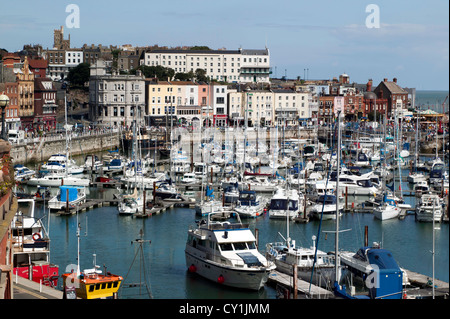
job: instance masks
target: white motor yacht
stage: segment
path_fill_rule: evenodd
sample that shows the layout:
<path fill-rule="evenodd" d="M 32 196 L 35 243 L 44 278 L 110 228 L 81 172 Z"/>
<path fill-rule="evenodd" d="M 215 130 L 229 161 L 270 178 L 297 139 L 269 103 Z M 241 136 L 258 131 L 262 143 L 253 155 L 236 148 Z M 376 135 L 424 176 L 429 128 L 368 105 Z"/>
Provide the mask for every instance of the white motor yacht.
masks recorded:
<path fill-rule="evenodd" d="M 264 257 L 257 249 L 255 236 L 249 228 L 248 224 L 243 224 L 237 214 L 237 222 L 218 222 L 211 219 L 213 214 L 209 214 L 207 219 L 199 221 L 196 228 L 189 228 L 185 252 L 186 265 L 190 273 L 195 273 L 214 282 L 224 285 L 241 289 L 256 290 L 263 288 L 268 278 L 270 271 L 275 269 L 275 265 Z"/>
<path fill-rule="evenodd" d="M 292 189 L 286 190 L 280 187 L 273 196 L 270 201 L 269 212 L 269 218 L 290 219 L 297 217 L 300 211 L 300 207 L 302 207 L 302 199 L 296 189 Z"/>
<path fill-rule="evenodd" d="M 89 186 L 90 180 L 86 178 L 71 176 L 73 175 L 66 175 L 62 173 L 53 173 L 51 174 L 47 174 L 43 176 L 39 177 L 33 177 L 28 180 L 27 184 L 33 186 L 45 186 L 56 187 L 61 185 L 78 186 Z"/>
<path fill-rule="evenodd" d="M 438 195 L 432 194 L 423 194 L 418 204 L 416 204 L 416 210 L 415 215 L 417 221 L 429 222 L 433 222 L 433 218 L 435 222 L 440 222 L 442 218 L 443 214 L 443 209 L 441 200 Z"/>
<path fill-rule="evenodd" d="M 311 209 L 311 213 L 314 217 L 318 219 L 322 218 L 322 220 L 327 220 L 336 219 L 336 202 L 337 200 L 335 195 L 331 194 L 321 195 L 317 200 L 315 205 Z M 339 216 L 342 216 L 343 212 L 344 205 L 341 203 L 339 203 Z"/>
<path fill-rule="evenodd" d="M 313 247 L 304 247 L 296 246 L 294 240 L 286 245 L 286 242 L 275 242 L 266 244 L 266 258 L 275 263 L 277 271 L 287 274 L 292 275 L 294 265 L 297 265 L 297 277 L 306 281 L 315 284 L 324 288 L 330 287 L 335 278 L 335 262 L 334 255 L 329 255 L 325 252 L 320 250 L 316 252 L 315 241 L 315 236 L 313 236 Z M 316 262 L 314 263 L 315 255 L 316 257 Z"/>

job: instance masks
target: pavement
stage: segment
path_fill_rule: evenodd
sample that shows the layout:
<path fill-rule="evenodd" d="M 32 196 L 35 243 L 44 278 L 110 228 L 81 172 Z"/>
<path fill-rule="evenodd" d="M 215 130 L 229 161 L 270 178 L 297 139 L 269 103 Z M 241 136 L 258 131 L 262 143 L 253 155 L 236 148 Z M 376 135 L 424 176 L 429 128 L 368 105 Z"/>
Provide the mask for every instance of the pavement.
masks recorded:
<path fill-rule="evenodd" d="M 63 299 L 63 292 L 54 288 L 51 288 L 18 276 L 16 278 L 14 275 L 13 282 L 13 299 Z"/>

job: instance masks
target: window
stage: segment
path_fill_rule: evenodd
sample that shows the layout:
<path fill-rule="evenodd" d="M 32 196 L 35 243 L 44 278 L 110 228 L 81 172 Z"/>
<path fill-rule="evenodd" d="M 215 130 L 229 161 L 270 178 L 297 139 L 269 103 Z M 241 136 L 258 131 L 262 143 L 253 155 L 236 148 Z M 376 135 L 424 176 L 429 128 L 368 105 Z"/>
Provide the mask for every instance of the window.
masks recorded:
<path fill-rule="evenodd" d="M 246 250 L 247 248 L 247 246 L 245 242 L 237 242 L 233 244 L 236 251 L 237 250 Z"/>
<path fill-rule="evenodd" d="M 233 249 L 233 247 L 231 243 L 222 243 L 224 244 L 219 244 L 219 246 L 222 252 L 223 251 L 232 251 Z"/>

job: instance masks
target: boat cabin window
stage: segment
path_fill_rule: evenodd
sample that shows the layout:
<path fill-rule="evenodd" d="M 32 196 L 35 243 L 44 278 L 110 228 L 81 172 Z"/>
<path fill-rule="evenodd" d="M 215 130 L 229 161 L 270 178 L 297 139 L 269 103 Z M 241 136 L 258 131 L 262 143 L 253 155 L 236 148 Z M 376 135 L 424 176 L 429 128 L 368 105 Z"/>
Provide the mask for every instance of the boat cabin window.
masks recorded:
<path fill-rule="evenodd" d="M 270 205 L 270 209 L 275 210 L 286 210 L 287 208 L 287 200 L 285 199 L 272 199 Z M 290 200 L 289 203 L 289 210 L 297 210 L 298 208 L 298 201 L 292 200 Z"/>
<path fill-rule="evenodd" d="M 232 251 L 233 249 L 233 247 L 231 243 L 222 243 L 224 244 L 219 244 L 219 246 L 222 252 L 223 251 Z"/>
<path fill-rule="evenodd" d="M 254 193 L 240 193 L 239 199 L 242 200 L 246 200 L 250 201 L 251 200 L 255 200 L 256 198 L 256 194 Z"/>
<path fill-rule="evenodd" d="M 221 251 L 244 250 L 252 249 L 256 249 L 256 247 L 255 242 L 237 242 L 235 243 L 229 243 L 219 244 Z"/>
<path fill-rule="evenodd" d="M 244 250 L 248 249 L 247 246 L 245 242 L 235 242 L 237 243 L 233 243 L 235 250 Z"/>
<path fill-rule="evenodd" d="M 366 187 L 371 187 L 373 186 L 370 180 L 358 180 L 357 183 L 359 186 Z"/>

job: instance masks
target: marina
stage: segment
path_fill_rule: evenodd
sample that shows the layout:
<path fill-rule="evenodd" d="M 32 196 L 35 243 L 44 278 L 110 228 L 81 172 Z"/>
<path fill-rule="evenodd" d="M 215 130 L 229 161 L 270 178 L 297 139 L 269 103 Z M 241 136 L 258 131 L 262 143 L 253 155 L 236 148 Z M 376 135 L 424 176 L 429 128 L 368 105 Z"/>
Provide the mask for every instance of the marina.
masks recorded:
<path fill-rule="evenodd" d="M 211 226 L 212 234 L 221 229 L 220 239 L 244 225 L 254 236 L 256 250 L 268 258 L 266 246 L 271 243 L 288 240 L 285 247 L 300 245 L 291 256 L 307 248 L 314 255 L 316 246 L 334 263 L 334 228 L 337 220 L 344 231 L 340 236 L 340 251 L 355 254 L 363 246 L 369 246 L 373 243 L 389 251 L 403 271 L 403 283 L 398 293 L 402 299 L 429 298 L 448 298 L 448 166 L 444 165 L 442 178 L 427 192 L 419 192 L 407 178 L 413 171 L 412 163 L 399 166 L 394 153 L 388 165 L 392 165 L 390 184 L 386 183 L 383 173 L 366 175 L 384 166 L 375 162 L 365 168 L 365 173 L 353 174 L 356 168 L 349 163 L 358 158 L 350 152 L 351 143 L 342 143 L 343 154 L 347 154 L 342 166 L 345 172 L 336 172 L 336 162 L 321 159 L 336 141 L 329 145 L 323 144 L 323 151 L 314 158 L 324 165 L 311 165 L 311 157 L 303 157 L 302 143 L 293 144 L 291 151 L 299 155 L 290 164 L 276 169 L 274 164 L 258 164 L 241 175 L 230 173 L 245 165 L 245 155 L 228 173 L 224 164 L 216 173 L 212 167 L 194 173 L 190 182 L 172 169 L 173 157 L 161 159 L 157 149 L 148 153 L 150 158 L 157 158 L 146 174 L 139 172 L 138 168 L 125 180 L 120 177 L 126 174 L 126 166 L 113 172 L 87 171 L 76 177 L 90 179 L 85 201 L 74 204 L 70 204 L 70 196 L 64 197 L 65 203 L 57 210 L 49 208 L 50 200 L 57 195 L 58 190 L 70 191 L 60 186 L 38 186 L 34 183 L 26 184 L 26 177 L 17 196 L 34 197 L 36 204 L 36 215 L 46 223 L 51 241 L 51 262 L 60 266 L 60 273 L 67 273 L 67 267 L 80 261 L 84 270 L 92 263 L 87 256 L 93 255 L 113 273 L 124 276 L 135 255 L 129 245 L 141 232 L 146 240 L 152 241 L 144 253 L 150 274 L 147 283 L 154 298 L 168 299 L 189 298 L 195 299 L 242 298 L 274 299 L 281 298 L 336 299 L 331 277 L 318 276 L 312 281 L 308 280 L 308 273 L 300 279 L 303 269 L 288 266 L 282 273 L 281 268 L 270 267 L 266 277 L 256 289 L 228 287 L 223 283 L 234 280 L 216 272 L 202 277 L 195 271 L 203 266 L 185 257 L 188 226 L 209 219 L 212 213 L 218 216 L 214 222 L 221 226 Z M 132 273 L 113 294 L 121 299 L 142 298 L 135 293 L 142 284 L 137 273 Z M 245 264 L 258 263 L 250 252 L 253 246 L 243 245 L 238 241 L 231 246 Z M 433 195 L 438 199 L 432 207 L 433 222 L 420 220 L 421 201 Z M 375 209 L 382 209 L 388 196 L 398 207 L 398 213 L 388 219 L 376 218 Z M 120 212 L 120 206 L 126 199 L 141 200 L 140 208 L 125 214 Z M 351 296 L 361 292 L 351 276 L 344 284 L 350 287 Z M 331 210 L 339 205 L 339 217 L 335 212 L 324 218 L 325 201 Z M 285 141 L 270 139 L 268 148 L 278 147 Z M 416 157 L 424 163 L 433 162 L 433 155 Z M 81 237 L 80 247 L 84 254 L 77 258 L 77 236 Z M 234 201 L 226 202 L 233 192 L 226 187 L 236 186 Z M 310 264 L 308 270 L 319 273 L 325 269 Z M 178 145 L 174 144 L 173 149 L 191 148 L 190 144 Z M 64 290 L 62 278 L 53 289 Z M 343 184 L 336 192 L 336 175 Z M 84 157 L 76 157 L 77 166 L 82 166 Z M 208 213 L 201 213 L 197 207 L 209 207 Z M 250 209 L 257 209 L 258 213 L 251 216 Z M 198 240 L 206 240 L 207 236 L 200 234 Z M 219 245 L 206 255 L 219 251 Z M 432 168 L 422 172 L 427 177 Z M 237 211 L 241 215 L 236 226 Z M 299 174 L 297 178 L 290 178 L 293 173 Z M 48 192 L 42 197 L 42 187 Z M 162 173 L 163 178 L 157 177 L 156 172 Z M 247 159 L 255 157 L 249 153 Z M 98 153 L 100 159 L 105 153 Z M 144 178 L 149 180 L 144 186 Z M 81 186 L 72 186 L 76 190 Z"/>

